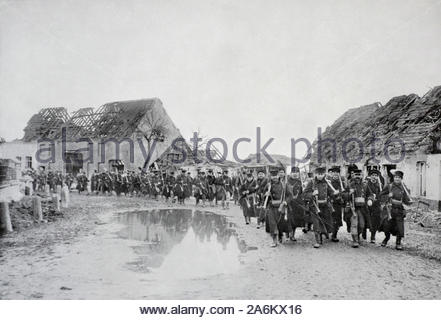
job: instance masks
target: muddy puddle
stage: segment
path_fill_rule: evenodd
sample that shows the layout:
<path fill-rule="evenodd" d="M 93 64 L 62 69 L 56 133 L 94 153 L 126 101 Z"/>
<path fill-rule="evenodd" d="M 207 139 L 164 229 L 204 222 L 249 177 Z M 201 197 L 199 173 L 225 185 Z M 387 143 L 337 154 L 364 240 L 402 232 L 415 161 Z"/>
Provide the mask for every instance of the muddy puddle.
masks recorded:
<path fill-rule="evenodd" d="M 225 216 L 203 211 L 187 209 L 158 209 L 154 210 L 130 212 L 116 215 L 116 220 L 124 226 L 118 233 L 119 237 L 134 241 L 135 245 L 131 246 L 138 258 L 128 263 L 126 267 L 137 272 L 145 272 L 156 278 L 192 279 L 236 272 L 241 268 L 240 255 L 246 251 L 246 244 L 238 239 L 233 223 L 227 221 Z"/>

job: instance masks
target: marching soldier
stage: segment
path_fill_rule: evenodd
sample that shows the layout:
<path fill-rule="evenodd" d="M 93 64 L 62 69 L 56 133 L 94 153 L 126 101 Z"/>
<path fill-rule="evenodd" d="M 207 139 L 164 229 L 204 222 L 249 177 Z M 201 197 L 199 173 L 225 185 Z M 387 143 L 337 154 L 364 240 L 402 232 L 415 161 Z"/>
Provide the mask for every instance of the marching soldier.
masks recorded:
<path fill-rule="evenodd" d="M 256 190 L 256 182 L 251 172 L 247 172 L 247 177 L 243 184 L 241 185 L 239 190 L 240 198 L 240 202 L 245 220 L 246 224 L 250 224 L 252 216 L 253 218 L 255 215 L 254 199 Z"/>
<path fill-rule="evenodd" d="M 326 169 L 325 167 L 318 167 L 315 171 L 315 178 L 309 182 L 304 191 L 304 198 L 309 201 L 309 204 L 315 237 L 315 241 L 314 248 L 320 248 L 323 242 L 323 235 L 328 238 L 333 229 L 332 212 L 331 213 L 330 197 L 334 194 L 325 179 Z"/>
<path fill-rule="evenodd" d="M 277 170 L 273 169 L 271 172 L 271 180 L 266 191 L 265 196 L 269 198 L 268 211 L 268 223 L 269 231 L 271 235 L 273 242 L 271 247 L 275 247 L 278 245 L 278 241 L 282 243 L 284 228 L 284 224 L 286 224 L 287 216 L 285 215 L 285 211 L 287 204 L 286 199 L 291 197 L 289 189 L 281 177 L 283 175 Z"/>
<path fill-rule="evenodd" d="M 185 172 L 186 174 L 186 170 L 185 169 L 181 169 L 181 173 L 176 177 L 176 181 L 175 185 L 173 189 L 174 193 L 174 196 L 177 197 L 178 203 L 180 204 L 184 204 L 184 199 L 185 195 L 184 190 L 184 184 L 186 179 Z"/>
<path fill-rule="evenodd" d="M 333 225 L 333 229 L 331 239 L 331 241 L 335 242 L 339 242 L 337 235 L 339 230 L 343 225 L 343 219 L 345 207 L 345 199 L 344 194 L 345 196 L 346 187 L 342 180 L 340 173 L 340 166 L 332 166 L 328 171 L 330 175 L 330 183 L 333 189 L 339 191 L 331 196 L 331 202 L 334 209 L 332 213 Z"/>
<path fill-rule="evenodd" d="M 159 200 L 158 198 L 161 194 L 161 190 L 163 186 L 162 184 L 162 180 L 160 176 L 160 172 L 158 171 L 154 171 L 154 176 L 153 176 L 151 181 L 152 185 L 152 194 L 155 200 L 157 201 Z"/>
<path fill-rule="evenodd" d="M 367 199 L 370 195 L 366 185 L 362 179 L 362 171 L 358 169 L 354 169 L 352 172 L 352 177 L 349 183 L 350 192 L 349 194 L 351 206 L 351 214 L 350 227 L 353 243 L 352 247 L 357 248 L 359 247 L 360 239 L 360 235 L 363 235 L 363 238 L 366 239 L 366 228 L 370 228 L 370 218 L 368 212 L 366 203 Z"/>
<path fill-rule="evenodd" d="M 404 175 L 402 171 L 394 171 L 393 182 L 388 185 L 387 187 L 382 190 L 381 195 L 388 195 L 388 206 L 390 211 L 383 227 L 386 236 L 381 245 L 386 246 L 390 238 L 391 234 L 396 236 L 396 250 L 404 250 L 401 244 L 401 240 L 404 236 L 404 222 L 405 212 L 403 204 L 409 205 L 413 202 L 410 197 L 409 192 L 404 185 L 402 180 Z"/>
<path fill-rule="evenodd" d="M 207 198 L 210 203 L 210 206 L 214 207 L 214 200 L 216 196 L 216 187 L 215 182 L 216 178 L 215 177 L 212 169 L 208 169 L 208 174 L 206 178 L 207 187 L 208 195 L 207 193 Z"/>
<path fill-rule="evenodd" d="M 87 190 L 88 179 L 84 172 L 81 169 L 77 176 L 77 189 L 79 194 L 83 191 Z"/>
<path fill-rule="evenodd" d="M 187 175 L 184 182 L 184 199 L 190 198 L 192 194 L 193 188 L 193 179 L 191 175 L 191 172 L 187 172 Z"/>
<path fill-rule="evenodd" d="M 222 190 L 221 194 L 222 208 L 225 209 L 229 209 L 229 205 L 230 199 L 231 196 L 233 191 L 232 182 L 231 178 L 228 175 L 228 169 L 224 169 L 222 177 L 221 176 L 222 182 L 222 186 L 221 184 Z"/>
<path fill-rule="evenodd" d="M 198 169 L 197 176 L 194 180 L 195 191 L 194 194 L 196 202 L 196 206 L 198 205 L 201 199 L 203 203 L 203 207 L 205 207 L 206 193 L 207 195 L 205 176 L 205 172 L 202 171 Z"/>
<path fill-rule="evenodd" d="M 291 195 L 287 200 L 288 210 L 288 223 L 289 239 L 292 241 L 296 241 L 295 236 L 295 232 L 297 227 L 303 228 L 305 224 L 305 217 L 303 201 L 302 199 L 303 195 L 303 189 L 302 182 L 300 178 L 300 171 L 298 167 L 291 167 L 291 173 L 287 181 L 287 185 Z"/>
<path fill-rule="evenodd" d="M 367 202 L 370 219 L 370 235 L 370 242 L 375 244 L 375 235 L 379 230 L 381 222 L 381 214 L 382 210 L 381 203 L 380 194 L 383 188 L 383 186 L 380 178 L 381 174 L 378 170 L 374 169 L 369 172 L 369 177 L 367 183 L 367 188 L 369 191 L 369 196 Z"/>
<path fill-rule="evenodd" d="M 260 229 L 261 223 L 262 225 L 265 223 L 266 219 L 266 208 L 264 207 L 265 201 L 265 193 L 268 187 L 269 180 L 265 177 L 265 170 L 262 168 L 258 170 L 258 174 L 256 182 L 256 207 L 257 225 L 257 229 Z"/>
<path fill-rule="evenodd" d="M 175 184 L 175 181 L 174 172 L 169 173 L 171 174 L 165 176 L 163 191 L 163 195 L 165 198 L 165 202 L 168 203 L 169 199 L 169 198 L 173 198 L 173 188 Z"/>

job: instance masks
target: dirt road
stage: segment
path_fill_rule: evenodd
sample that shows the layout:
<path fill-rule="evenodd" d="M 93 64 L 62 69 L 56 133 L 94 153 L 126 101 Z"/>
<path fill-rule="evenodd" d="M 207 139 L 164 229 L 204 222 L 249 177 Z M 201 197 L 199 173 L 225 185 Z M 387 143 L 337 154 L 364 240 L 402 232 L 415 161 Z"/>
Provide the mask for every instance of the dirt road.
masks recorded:
<path fill-rule="evenodd" d="M 0 238 L 0 299 L 441 299 L 441 262 L 394 250 L 392 244 L 387 248 L 365 243 L 358 249 L 351 249 L 346 233 L 341 230 L 341 243 L 327 243 L 319 250 L 312 248 L 313 234 L 297 234 L 298 241 L 286 243 L 276 248 L 271 248 L 269 236 L 261 229 L 256 229 L 255 221 L 250 225 L 245 225 L 239 208 L 234 206 L 229 211 L 210 208 L 205 210 L 228 216 L 226 222 L 217 216 L 205 219 L 203 214 L 196 220 L 193 206 L 188 206 L 186 218 L 171 213 L 162 203 L 136 198 L 73 195 L 71 208 L 66 212 L 66 219 Z M 146 217 L 144 213 L 127 214 L 126 211 L 145 210 L 163 206 L 166 217 L 159 211 Z M 161 225 L 156 219 L 167 222 Z"/>

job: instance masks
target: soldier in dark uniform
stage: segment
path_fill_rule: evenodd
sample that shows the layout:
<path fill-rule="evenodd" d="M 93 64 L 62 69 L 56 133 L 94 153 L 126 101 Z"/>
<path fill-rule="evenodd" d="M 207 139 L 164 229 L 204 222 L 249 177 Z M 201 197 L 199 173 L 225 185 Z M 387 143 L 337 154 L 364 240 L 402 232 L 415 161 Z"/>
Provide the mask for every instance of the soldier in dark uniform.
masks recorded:
<path fill-rule="evenodd" d="M 55 176 L 53 172 L 51 171 L 49 171 L 47 175 L 47 182 L 49 185 L 49 189 L 52 191 L 56 191 L 55 186 Z"/>
<path fill-rule="evenodd" d="M 184 198 L 187 199 L 191 197 L 192 196 L 193 186 L 193 179 L 191 175 L 191 172 L 187 172 L 187 175 L 184 182 Z"/>
<path fill-rule="evenodd" d="M 380 194 L 383 188 L 381 180 L 381 174 L 378 170 L 374 169 L 369 172 L 369 177 L 367 183 L 367 188 L 370 194 L 367 201 L 368 210 L 370 218 L 370 235 L 370 242 L 375 244 L 375 235 L 379 230 L 381 222 L 381 213 L 382 209 L 381 204 L 381 196 Z"/>
<path fill-rule="evenodd" d="M 390 216 L 385 223 L 383 227 L 386 236 L 381 245 L 386 246 L 390 238 L 391 234 L 396 236 L 396 250 L 403 250 L 401 240 L 404 236 L 404 224 L 405 212 L 403 204 L 410 205 L 412 201 L 409 195 L 409 192 L 404 185 L 402 181 L 404 175 L 402 171 L 394 171 L 393 182 L 382 190 L 381 195 L 388 195 L 389 201 L 388 205 L 390 206 Z"/>
<path fill-rule="evenodd" d="M 70 190 L 74 179 L 73 175 L 70 173 L 68 173 L 65 178 L 65 182 L 68 187 L 69 191 Z"/>
<path fill-rule="evenodd" d="M 368 197 L 370 196 L 369 189 L 367 189 L 367 185 L 363 182 L 362 175 L 362 171 L 358 169 L 352 171 L 352 176 L 349 185 L 350 191 L 349 195 L 352 207 L 351 214 L 352 212 L 351 221 L 351 234 L 353 241 L 353 247 L 358 249 L 360 241 L 360 235 L 363 235 L 363 238 L 366 239 L 366 228 L 370 228 L 370 219 L 368 211 L 366 202 Z"/>
<path fill-rule="evenodd" d="M 283 237 L 283 233 L 285 230 L 286 221 L 288 218 L 285 214 L 284 209 L 288 205 L 286 200 L 292 197 L 289 189 L 279 174 L 279 170 L 273 169 L 271 172 L 271 180 L 268 186 L 268 189 L 264 195 L 269 197 L 268 210 L 268 219 L 267 221 L 269 229 L 273 242 L 271 246 L 276 248 L 278 241 L 282 242 Z"/>
<path fill-rule="evenodd" d="M 224 169 L 221 178 L 222 182 L 221 187 L 221 194 L 222 208 L 225 209 L 229 209 L 229 204 L 232 193 L 233 192 L 232 181 L 228 174 L 228 169 Z"/>
<path fill-rule="evenodd" d="M 175 185 L 173 189 L 174 193 L 174 196 L 177 197 L 178 203 L 180 204 L 184 204 L 185 191 L 184 190 L 184 185 L 186 178 L 186 174 L 185 176 L 186 171 L 185 169 L 181 169 L 181 173 L 176 177 L 176 180 Z"/>
<path fill-rule="evenodd" d="M 289 237 L 291 241 L 296 241 L 295 236 L 295 232 L 297 227 L 303 228 L 305 224 L 305 218 L 303 198 L 303 189 L 302 182 L 300 178 L 300 171 L 298 167 L 291 167 L 291 173 L 287 181 L 287 186 L 290 192 L 291 196 L 287 198 L 288 214 L 288 225 Z"/>
<path fill-rule="evenodd" d="M 315 235 L 315 241 L 314 248 L 320 248 L 323 242 L 323 235 L 328 238 L 330 233 L 332 233 L 333 227 L 332 215 L 330 203 L 330 198 L 333 194 L 332 190 L 329 186 L 325 179 L 326 169 L 325 167 L 318 167 L 315 171 L 315 178 L 309 182 L 304 191 L 304 199 L 308 200 L 313 224 L 313 228 Z"/>
<path fill-rule="evenodd" d="M 258 170 L 258 174 L 256 182 L 256 207 L 257 225 L 257 229 L 260 229 L 260 226 L 264 224 L 266 220 L 266 213 L 265 202 L 266 196 L 265 198 L 265 193 L 267 190 L 269 182 L 267 178 L 265 176 L 265 169 L 261 168 Z"/>
<path fill-rule="evenodd" d="M 330 175 L 330 183 L 333 188 L 339 192 L 332 195 L 331 198 L 331 202 L 334 209 L 332 213 L 333 223 L 333 229 L 331 239 L 331 241 L 335 242 L 339 242 L 337 235 L 339 230 L 343 225 L 343 217 L 346 205 L 345 204 L 345 200 L 347 197 L 346 187 L 341 177 L 340 172 L 340 166 L 332 166 L 328 171 Z"/>
<path fill-rule="evenodd" d="M 173 170 L 169 175 L 166 175 L 164 182 L 163 195 L 165 198 L 165 202 L 167 203 L 169 202 L 169 198 L 173 198 L 173 188 L 175 184 L 175 178 Z"/>
<path fill-rule="evenodd" d="M 215 182 L 216 178 L 215 177 L 212 169 L 208 169 L 208 174 L 206 178 L 208 194 L 207 193 L 207 198 L 210 203 L 210 206 L 214 206 L 214 200 L 216 196 L 216 187 Z"/>
<path fill-rule="evenodd" d="M 80 171 L 78 175 L 77 176 L 77 189 L 79 193 L 79 194 L 84 191 L 88 189 L 87 188 L 88 179 L 84 172 Z"/>
<path fill-rule="evenodd" d="M 255 213 L 254 200 L 256 189 L 256 182 L 251 172 L 247 172 L 247 177 L 243 184 L 240 187 L 239 191 L 240 197 L 239 201 L 241 205 L 246 224 L 250 224 L 251 220 L 251 217 L 255 217 Z"/>
<path fill-rule="evenodd" d="M 194 182 L 195 189 L 194 194 L 196 202 L 196 207 L 202 199 L 203 202 L 203 206 L 205 206 L 206 192 L 206 185 L 205 176 L 204 178 L 205 173 L 203 171 L 199 170 L 198 171 L 197 177 L 195 177 Z"/>
<path fill-rule="evenodd" d="M 162 180 L 159 171 L 154 171 L 154 176 L 153 176 L 151 181 L 152 185 L 152 194 L 155 200 L 157 201 L 159 200 L 158 197 L 160 196 L 163 185 L 162 184 Z"/>

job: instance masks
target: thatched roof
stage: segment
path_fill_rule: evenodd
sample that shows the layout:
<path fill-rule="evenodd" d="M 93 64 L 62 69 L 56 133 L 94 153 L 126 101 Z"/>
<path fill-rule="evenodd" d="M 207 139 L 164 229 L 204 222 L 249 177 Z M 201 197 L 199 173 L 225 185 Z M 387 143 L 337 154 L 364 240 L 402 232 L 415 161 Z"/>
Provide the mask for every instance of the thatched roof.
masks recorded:
<path fill-rule="evenodd" d="M 258 162 L 257 155 L 258 154 L 249 154 L 245 159 L 246 161 L 250 161 L 244 164 L 247 167 L 261 167 L 268 166 L 281 167 L 285 168 L 291 165 L 291 161 L 290 157 L 284 155 L 276 154 L 269 154 L 269 155 L 273 161 L 270 161 L 265 155 L 261 154 Z"/>
<path fill-rule="evenodd" d="M 334 122 L 322 135 L 322 139 L 331 138 L 337 142 L 337 161 L 342 158 L 341 148 L 344 140 L 356 138 L 362 142 L 365 156 L 371 155 L 371 151 L 375 149 L 378 156 L 383 155 L 384 146 L 388 140 L 398 138 L 404 143 L 405 149 L 398 143 L 390 143 L 388 150 L 389 155 L 397 154 L 405 150 L 406 154 L 410 154 L 418 152 L 425 153 L 432 153 L 433 140 L 440 138 L 441 114 L 441 85 L 432 89 L 421 98 L 414 94 L 398 96 L 391 99 L 384 106 L 380 106 L 378 103 L 349 110 Z M 330 161 L 332 153 L 331 144 L 323 144 L 322 161 Z M 350 158 L 359 154 L 359 148 L 354 144 L 348 144 L 346 157 Z M 317 141 L 315 141 L 312 161 L 317 163 Z"/>

